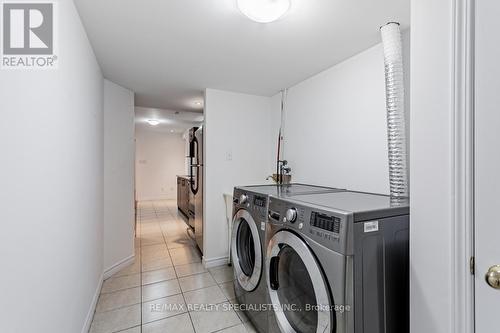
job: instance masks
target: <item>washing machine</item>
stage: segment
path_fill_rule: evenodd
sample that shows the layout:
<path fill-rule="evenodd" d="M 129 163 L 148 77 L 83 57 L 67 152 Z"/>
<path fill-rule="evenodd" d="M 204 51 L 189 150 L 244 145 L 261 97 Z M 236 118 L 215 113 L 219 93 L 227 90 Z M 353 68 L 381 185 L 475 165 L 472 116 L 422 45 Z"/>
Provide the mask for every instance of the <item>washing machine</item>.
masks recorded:
<path fill-rule="evenodd" d="M 334 333 L 394 333 L 409 332 L 409 205 L 407 199 L 392 199 L 388 196 L 350 191 L 302 195 L 286 198 L 270 198 L 269 203 L 265 271 L 266 283 L 272 308 L 269 318 L 269 332 Z"/>
<path fill-rule="evenodd" d="M 269 300 L 264 274 L 264 270 L 266 225 L 268 220 L 268 206 L 270 197 L 280 198 L 291 197 L 296 195 L 339 191 L 339 189 L 301 184 L 289 184 L 285 185 L 271 185 L 235 187 L 233 197 L 233 218 L 231 248 L 231 256 L 235 275 L 234 288 L 237 301 L 255 327 L 261 333 L 268 332 Z"/>

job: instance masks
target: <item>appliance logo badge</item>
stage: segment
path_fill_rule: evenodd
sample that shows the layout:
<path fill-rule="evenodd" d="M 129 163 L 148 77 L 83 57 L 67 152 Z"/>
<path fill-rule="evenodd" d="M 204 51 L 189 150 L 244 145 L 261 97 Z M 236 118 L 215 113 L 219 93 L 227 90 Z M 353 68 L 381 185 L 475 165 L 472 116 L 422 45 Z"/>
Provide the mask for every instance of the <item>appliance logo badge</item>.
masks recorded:
<path fill-rule="evenodd" d="M 53 2 L 35 2 L 31 3 L 18 1 L 0 1 L 1 5 L 1 12 L 0 17 L 2 21 L 0 26 L 2 30 L 1 55 L 1 69 L 56 69 L 58 63 L 56 38 L 57 26 L 56 4 Z"/>
<path fill-rule="evenodd" d="M 371 221 L 369 222 L 365 222 L 364 225 L 364 231 L 365 233 L 374 232 L 378 231 L 379 229 L 378 221 Z"/>

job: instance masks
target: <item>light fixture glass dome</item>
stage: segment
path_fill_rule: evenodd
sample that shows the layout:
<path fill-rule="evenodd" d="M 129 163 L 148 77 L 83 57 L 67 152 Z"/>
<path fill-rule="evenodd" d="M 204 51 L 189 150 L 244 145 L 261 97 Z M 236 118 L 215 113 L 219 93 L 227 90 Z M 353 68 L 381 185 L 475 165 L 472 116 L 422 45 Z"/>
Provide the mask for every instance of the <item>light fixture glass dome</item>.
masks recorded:
<path fill-rule="evenodd" d="M 275 21 L 287 13 L 290 8 L 291 4 L 291 0 L 237 0 L 238 7 L 242 13 L 252 20 L 261 23 L 269 23 Z"/>

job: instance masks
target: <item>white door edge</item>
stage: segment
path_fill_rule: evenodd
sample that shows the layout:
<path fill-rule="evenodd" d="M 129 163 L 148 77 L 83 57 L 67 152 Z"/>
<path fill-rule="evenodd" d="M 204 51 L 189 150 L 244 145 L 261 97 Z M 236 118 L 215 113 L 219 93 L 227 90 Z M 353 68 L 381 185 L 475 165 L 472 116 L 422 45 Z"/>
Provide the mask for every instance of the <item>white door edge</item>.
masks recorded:
<path fill-rule="evenodd" d="M 454 111 L 453 124 L 454 134 L 452 139 L 454 144 L 453 155 L 454 163 L 452 177 L 454 199 L 452 211 L 453 216 L 452 220 L 453 240 L 452 256 L 453 274 L 451 278 L 452 292 L 454 298 L 452 311 L 453 315 L 452 331 L 458 333 L 470 333 L 475 331 L 474 322 L 474 277 L 471 272 L 471 260 L 474 256 L 474 6 L 474 0 L 455 0 L 455 7 L 454 20 L 455 26 L 453 39 L 454 43 L 454 65 L 453 92 Z"/>

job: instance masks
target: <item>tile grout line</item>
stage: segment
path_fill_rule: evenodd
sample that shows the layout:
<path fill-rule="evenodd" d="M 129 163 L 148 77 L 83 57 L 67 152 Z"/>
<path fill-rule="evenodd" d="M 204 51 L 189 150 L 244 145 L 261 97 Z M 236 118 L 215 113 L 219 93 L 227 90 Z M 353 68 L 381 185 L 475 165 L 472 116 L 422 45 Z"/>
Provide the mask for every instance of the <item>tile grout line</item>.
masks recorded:
<path fill-rule="evenodd" d="M 166 246 L 168 255 L 169 255 L 171 261 L 171 255 L 162 229 L 158 221 L 158 216 L 153 202 L 153 208 L 155 212 L 156 217 L 155 219 L 155 223 L 157 223 L 160 229 L 160 232 L 162 236 L 164 245 Z M 142 315 L 142 311 L 143 305 L 144 303 L 142 299 L 142 294 L 141 297 L 141 333 L 142 333 L 142 329 L 143 325 L 145 325 L 143 322 Z M 175 315 L 146 323 L 148 324 L 161 320 L 177 316 L 178 315 L 185 314 L 183 313 Z M 174 269 L 174 273 L 176 277 L 176 278 L 178 282 L 178 277 L 174 266 L 172 261 L 172 266 L 170 266 Z M 142 268 L 142 264 L 141 267 L 141 291 L 142 289 L 142 272 L 143 274 Z M 166 296 L 169 297 L 178 295 L 180 294 L 176 294 L 174 295 Z M 153 301 L 158 299 L 156 299 L 148 301 L 149 302 Z M 184 297 L 181 292 L 182 296 L 184 300 Z M 157 298 L 160 299 L 165 297 L 160 297 L 162 298 Z M 141 248 L 141 253 L 142 251 L 142 246 Z M 142 259 L 142 254 L 141 256 L 141 261 Z M 165 280 L 167 281 L 171 281 L 169 280 Z M 166 282 L 162 281 L 160 282 Z M 180 285 L 179 288 L 180 290 Z"/>
<path fill-rule="evenodd" d="M 138 208 L 139 212 L 137 219 L 139 223 L 138 233 L 135 237 L 139 239 L 137 243 L 140 255 L 139 264 L 139 272 L 140 304 L 140 332 L 143 332 L 143 326 L 148 324 L 182 315 L 188 314 L 193 331 L 196 333 L 196 330 L 191 312 L 196 312 L 188 309 L 184 312 L 172 315 L 145 323 L 145 318 L 143 314 L 143 308 L 145 303 L 153 302 L 163 298 L 182 295 L 183 300 L 187 308 L 187 304 L 185 296 L 187 293 L 198 291 L 203 289 L 215 287 L 223 294 L 225 300 L 216 303 L 216 305 L 232 303 L 231 295 L 225 295 L 223 286 L 232 281 L 224 281 L 224 279 L 219 283 L 215 277 L 215 272 L 219 270 L 217 268 L 209 270 L 203 267 L 204 271 L 196 271 L 197 267 L 192 269 L 196 270 L 180 277 L 176 267 L 200 264 L 200 261 L 191 261 L 195 256 L 197 260 L 201 257 L 199 250 L 190 245 L 169 248 L 168 237 L 175 238 L 183 236 L 183 231 L 180 227 L 186 222 L 177 218 L 172 212 L 171 205 L 161 202 L 152 201 L 147 208 L 140 204 Z M 164 245 L 172 266 L 162 267 L 148 271 L 143 271 L 143 250 L 151 245 Z M 150 285 L 174 280 L 175 279 L 179 285 L 179 293 L 163 297 L 155 298 L 146 302 L 143 299 L 144 295 L 143 288 Z M 188 278 L 192 278 L 196 279 L 196 275 L 202 275 L 208 273 L 212 279 L 214 284 L 197 288 L 191 290 L 183 291 L 180 284 L 180 279 Z M 144 281 L 143 274 L 158 271 L 172 269 L 175 276 L 176 277 L 143 285 Z M 146 226 L 151 232 L 151 237 L 157 237 L 160 232 L 163 242 L 156 244 L 149 244 L 145 245 L 143 242 L 143 231 Z M 172 255 L 183 248 L 188 248 L 184 251 L 189 254 L 190 259 L 186 262 L 179 261 L 181 264 L 175 265 L 172 259 Z M 212 331 L 211 333 L 217 332 L 244 324 L 245 324 L 236 311 L 233 310 L 238 317 L 239 323 L 231 326 Z M 121 289 L 108 293 L 109 294 L 120 292 L 138 287 L 128 287 L 130 288 Z M 135 305 L 138 303 L 121 307 L 105 311 L 103 313 Z M 137 325 L 117 331 L 120 332 L 137 328 Z M 127 277 L 133 274 L 122 275 Z M 194 249 L 196 254 L 190 250 Z M 172 229 L 168 228 L 172 224 Z M 225 269 L 222 265 L 220 269 Z M 173 239 L 173 243 L 177 241 Z"/>
<path fill-rule="evenodd" d="M 225 301 L 218 303 L 215 305 L 222 304 L 227 302 L 231 303 L 231 300 L 224 293 L 221 287 L 221 286 L 217 281 L 210 270 L 207 269 L 206 271 L 198 274 L 194 274 L 190 276 L 193 276 L 208 273 L 211 277 L 215 283 L 214 285 L 206 287 L 196 289 L 184 292 L 185 291 L 182 291 L 182 295 L 185 303 L 187 307 L 187 302 L 185 298 L 185 293 L 188 292 L 199 290 L 212 287 L 217 286 L 219 290 L 220 290 L 226 299 Z M 237 316 L 240 323 L 239 323 L 235 325 L 220 329 L 220 330 L 213 331 L 213 333 L 221 331 L 225 329 L 237 326 L 243 324 L 242 320 L 241 319 L 237 314 L 235 311 L 236 316 Z M 193 320 L 191 315 L 191 311 L 188 311 L 188 314 L 194 331 L 195 330 L 196 331 Z M 169 250 L 169 254 L 171 255 L 170 252 Z M 225 283 L 227 282 L 222 282 Z"/>
<path fill-rule="evenodd" d="M 197 332 L 196 331 L 191 314 L 188 310 L 187 312 L 188 316 L 190 321 L 193 332 Z M 181 288 L 181 292 L 185 305 L 186 303 L 186 307 L 188 307 L 187 302 L 185 298 L 184 291 L 183 293 Z M 167 246 L 167 250 L 169 253 L 169 254 L 171 258 L 171 253 L 169 248 L 168 250 L 168 244 Z M 175 264 L 174 266 L 174 270 L 177 277 L 177 271 L 175 269 Z M 173 265 L 173 260 L 172 263 Z M 180 288 L 180 283 L 179 286 Z"/>

